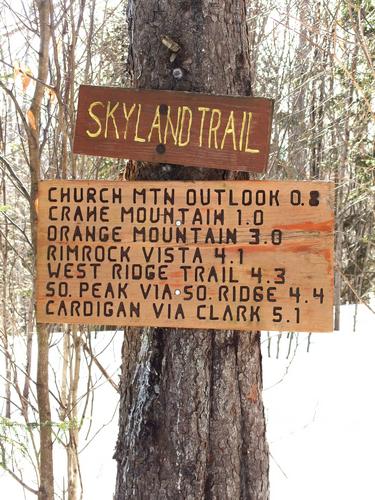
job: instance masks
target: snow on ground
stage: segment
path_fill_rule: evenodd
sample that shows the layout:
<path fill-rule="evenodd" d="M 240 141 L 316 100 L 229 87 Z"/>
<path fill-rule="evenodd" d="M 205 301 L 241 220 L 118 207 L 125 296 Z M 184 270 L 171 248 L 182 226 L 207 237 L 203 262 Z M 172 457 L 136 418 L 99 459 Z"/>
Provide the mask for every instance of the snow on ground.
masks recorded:
<path fill-rule="evenodd" d="M 363 306 L 358 308 L 357 329 L 353 332 L 354 306 L 342 307 L 341 331 L 330 334 L 317 333 L 311 336 L 310 352 L 307 353 L 307 334 L 294 335 L 299 344 L 293 359 L 293 343 L 291 356 L 286 360 L 286 353 L 289 348 L 289 341 L 284 338 L 281 342 L 279 360 L 275 357 L 277 338 L 271 340 L 271 358 L 267 358 L 267 342 L 263 342 L 263 356 L 264 398 L 268 427 L 268 438 L 272 455 L 270 464 L 271 500 L 375 500 L 375 494 L 375 402 L 374 398 L 375 366 L 374 360 L 375 346 L 375 315 Z"/>
<path fill-rule="evenodd" d="M 353 333 L 354 306 L 342 307 L 342 328 L 340 332 L 329 334 L 312 334 L 307 353 L 308 335 L 304 334 L 293 335 L 291 340 L 283 333 L 278 348 L 278 334 L 272 332 L 269 346 L 266 332 L 262 335 L 264 394 L 271 457 L 270 462 L 271 500 L 375 500 L 374 454 L 375 444 L 375 405 L 374 401 L 375 367 L 375 315 L 363 306 L 358 308 L 357 327 Z M 117 435 L 117 410 L 118 396 L 112 387 L 105 383 L 99 372 L 95 371 L 94 419 L 85 421 L 85 431 L 81 433 L 81 447 L 86 446 L 80 453 L 81 471 L 84 487 L 84 500 L 111 500 L 115 482 L 116 464 L 112 458 Z M 99 332 L 93 342 L 100 361 L 117 383 L 122 333 Z M 21 487 L 3 471 L 0 471 L 0 496 L 2 500 L 35 499 L 33 494 L 24 494 Z M 55 450 L 57 489 L 63 486 L 66 463 L 64 452 Z M 52 350 L 52 363 L 58 372 L 61 367 L 61 358 L 56 350 Z M 91 423 L 91 432 L 86 440 L 85 435 Z M 0 372 L 3 373 L 3 360 L 0 360 Z M 3 394 L 2 383 L 0 379 L 0 390 Z"/>

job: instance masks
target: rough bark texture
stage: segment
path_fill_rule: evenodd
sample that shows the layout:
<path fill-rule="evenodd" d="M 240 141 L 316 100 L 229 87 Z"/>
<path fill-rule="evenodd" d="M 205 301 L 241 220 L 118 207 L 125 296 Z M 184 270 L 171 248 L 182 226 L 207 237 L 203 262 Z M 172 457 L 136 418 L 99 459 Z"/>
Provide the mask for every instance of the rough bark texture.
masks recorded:
<path fill-rule="evenodd" d="M 115 499 L 239 499 L 264 500 L 268 498 L 268 450 L 265 437 L 265 423 L 261 392 L 261 359 L 259 333 L 146 328 L 126 330 L 123 352 L 119 433 L 115 457 L 118 463 Z M 216 3 L 209 0 L 174 1 L 160 0 L 133 0 L 128 3 L 129 33 L 130 37 L 129 66 L 134 86 L 138 88 L 170 89 L 223 94 L 249 95 L 251 91 L 245 2 L 241 0 L 222 0 Z M 224 171 L 137 163 L 129 175 L 136 179 L 223 179 L 234 175 Z M 181 46 L 175 61 L 170 63 L 171 52 L 161 42 L 162 35 L 167 35 Z M 176 68 L 182 69 L 182 79 L 174 78 L 180 73 Z"/>

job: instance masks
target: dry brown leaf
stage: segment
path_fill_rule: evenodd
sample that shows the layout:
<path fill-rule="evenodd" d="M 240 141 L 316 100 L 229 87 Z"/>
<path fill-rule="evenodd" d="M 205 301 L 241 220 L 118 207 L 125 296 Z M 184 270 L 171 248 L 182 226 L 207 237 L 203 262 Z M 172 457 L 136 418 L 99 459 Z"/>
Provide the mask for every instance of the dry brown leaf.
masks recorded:
<path fill-rule="evenodd" d="M 20 73 L 20 65 L 18 61 L 16 61 L 13 67 L 13 71 L 14 79 L 15 81 L 17 77 Z"/>
<path fill-rule="evenodd" d="M 22 88 L 24 92 L 25 92 L 29 85 L 31 81 L 31 77 L 33 76 L 31 70 L 28 68 L 27 68 L 23 71 L 22 72 Z"/>
<path fill-rule="evenodd" d="M 32 111 L 30 110 L 28 110 L 27 115 L 28 123 L 30 127 L 34 130 L 36 130 L 36 122 L 35 117 Z"/>
<path fill-rule="evenodd" d="M 56 98 L 56 93 L 53 89 L 49 87 L 45 87 L 45 94 L 50 101 L 53 102 Z"/>

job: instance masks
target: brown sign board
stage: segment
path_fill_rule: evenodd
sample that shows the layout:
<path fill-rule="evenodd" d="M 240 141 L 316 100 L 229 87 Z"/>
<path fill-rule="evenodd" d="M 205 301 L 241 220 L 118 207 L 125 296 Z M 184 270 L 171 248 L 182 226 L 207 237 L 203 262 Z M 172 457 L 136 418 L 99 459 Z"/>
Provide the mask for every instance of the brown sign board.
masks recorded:
<path fill-rule="evenodd" d="M 332 331 L 333 305 L 333 184 L 323 182 L 253 181 L 157 182 L 62 181 L 56 180 L 40 182 L 38 200 L 37 296 L 37 318 L 38 322 L 200 328 L 293 331 Z"/>
<path fill-rule="evenodd" d="M 197 93 L 151 90 L 141 90 L 88 86 L 80 86 L 73 152 L 90 155 L 131 159 L 159 163 L 181 164 L 180 165 L 260 172 L 265 170 L 268 160 L 273 104 L 273 100 L 262 98 L 208 95 Z"/>

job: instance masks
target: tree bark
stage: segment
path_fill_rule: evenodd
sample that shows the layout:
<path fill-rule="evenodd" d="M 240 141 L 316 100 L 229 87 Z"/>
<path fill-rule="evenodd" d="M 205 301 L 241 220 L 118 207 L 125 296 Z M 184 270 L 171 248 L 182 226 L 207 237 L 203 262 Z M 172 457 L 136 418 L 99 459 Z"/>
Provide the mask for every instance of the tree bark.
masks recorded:
<path fill-rule="evenodd" d="M 262 384 L 260 340 L 259 333 L 225 331 L 147 328 L 127 328 L 124 341 L 118 442 L 115 455 L 118 465 L 115 499 L 237 499 L 264 500 L 268 498 L 268 449 L 265 437 L 265 421 L 261 392 Z M 245 0 L 224 0 L 217 2 L 206 0 L 183 1 L 149 0 L 129 0 L 128 6 L 129 38 L 129 67 L 134 87 L 141 88 L 182 90 L 217 94 L 250 95 L 250 59 L 246 21 Z M 233 173 L 211 169 L 137 163 L 127 175 L 134 179 L 160 180 L 215 179 L 235 178 Z M 172 53 L 160 40 L 166 34 L 182 47 L 172 63 L 170 57 Z"/>
<path fill-rule="evenodd" d="M 38 196 L 38 181 L 40 180 L 41 164 L 40 120 L 42 101 L 45 90 L 44 84 L 47 80 L 48 74 L 48 53 L 51 34 L 51 0 L 39 0 L 36 3 L 38 11 L 39 33 L 40 38 L 38 66 L 38 78 L 28 115 L 29 127 L 27 128 L 30 172 L 30 211 L 32 239 L 34 250 L 34 294 L 36 287 L 36 276 L 35 272 L 37 255 L 37 210 L 36 203 Z M 40 448 L 39 465 L 40 481 L 38 495 L 38 500 L 53 500 L 54 494 L 53 451 L 51 421 L 51 413 L 49 397 L 49 332 L 46 324 L 37 324 L 38 346 L 37 375 L 37 396 L 40 425 Z"/>

